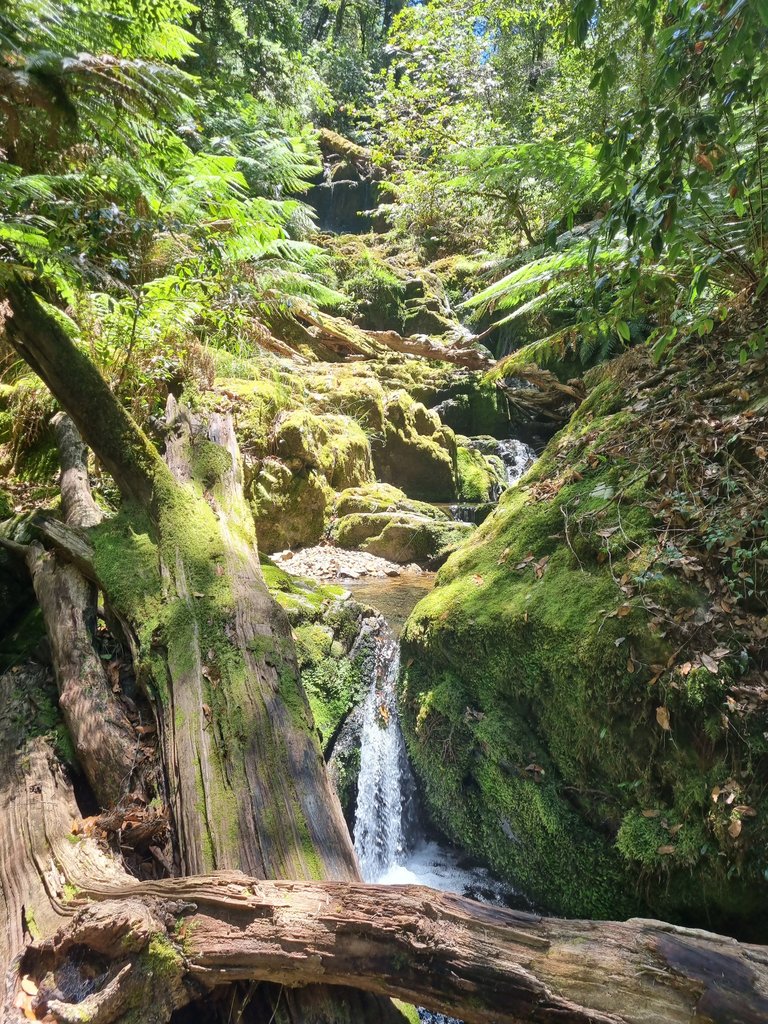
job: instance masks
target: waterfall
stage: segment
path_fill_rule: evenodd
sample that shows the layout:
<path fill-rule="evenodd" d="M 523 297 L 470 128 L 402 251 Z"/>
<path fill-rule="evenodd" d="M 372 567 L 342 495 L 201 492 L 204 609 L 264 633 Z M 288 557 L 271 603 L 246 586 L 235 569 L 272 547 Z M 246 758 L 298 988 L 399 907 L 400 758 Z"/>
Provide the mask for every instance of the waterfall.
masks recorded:
<path fill-rule="evenodd" d="M 511 438 L 497 442 L 497 453 L 504 463 L 509 487 L 518 481 L 536 459 L 535 451 L 528 445 L 517 439 Z"/>
<path fill-rule="evenodd" d="M 363 717 L 360 739 L 360 764 L 354 833 L 354 844 L 364 882 L 385 884 L 418 883 L 451 892 L 463 893 L 483 901 L 514 905 L 515 890 L 492 878 L 487 870 L 463 863 L 460 854 L 441 843 L 427 839 L 426 831 L 417 818 L 416 784 L 409 763 L 397 712 L 396 689 L 400 665 L 399 642 L 383 617 L 377 614 L 365 620 L 351 653 L 353 657 L 361 657 L 371 683 L 362 709 Z M 456 1019 L 418 1008 L 420 1024 L 463 1024 Z"/>
<path fill-rule="evenodd" d="M 391 870 L 404 862 L 412 827 L 415 787 L 398 718 L 395 691 L 399 670 L 399 643 L 381 615 L 368 620 L 357 642 L 368 647 L 368 670 L 370 677 L 370 687 L 364 703 L 361 739 L 361 757 L 354 834 L 354 842 L 364 881 L 378 882 Z"/>

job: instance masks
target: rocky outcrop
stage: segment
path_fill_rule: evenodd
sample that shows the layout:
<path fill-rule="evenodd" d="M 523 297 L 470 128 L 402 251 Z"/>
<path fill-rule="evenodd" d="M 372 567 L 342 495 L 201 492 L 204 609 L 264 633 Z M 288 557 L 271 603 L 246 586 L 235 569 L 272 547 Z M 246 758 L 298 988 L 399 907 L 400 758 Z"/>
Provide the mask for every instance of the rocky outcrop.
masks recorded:
<path fill-rule="evenodd" d="M 457 497 L 456 470 L 456 441 L 452 430 L 443 426 L 438 415 L 412 399 L 405 391 L 388 396 L 384 409 L 385 417 L 384 438 L 373 443 L 372 449 L 377 478 L 400 487 L 412 498 L 436 501 L 451 501 Z"/>
<path fill-rule="evenodd" d="M 319 228 L 325 231 L 359 233 L 370 231 L 374 224 L 373 212 L 379 201 L 379 182 L 383 176 L 381 169 L 374 166 L 369 150 L 328 129 L 321 129 L 318 137 L 323 163 L 322 172 L 307 194 L 306 201 L 315 209 Z"/>
<path fill-rule="evenodd" d="M 315 415 L 302 408 L 279 416 L 272 430 L 271 448 L 274 454 L 263 459 L 249 489 L 260 545 L 266 552 L 315 544 L 323 534 L 335 490 L 356 486 L 373 480 L 373 466 L 369 440 L 357 422 L 348 417 L 339 415 Z"/>
<path fill-rule="evenodd" d="M 426 564 L 436 568 L 473 530 L 469 523 L 455 522 L 438 509 L 426 503 L 409 500 L 402 491 L 387 485 L 376 484 L 364 488 L 347 490 L 338 496 L 330 529 L 330 536 L 338 546 L 352 550 L 360 550 L 400 564 Z"/>

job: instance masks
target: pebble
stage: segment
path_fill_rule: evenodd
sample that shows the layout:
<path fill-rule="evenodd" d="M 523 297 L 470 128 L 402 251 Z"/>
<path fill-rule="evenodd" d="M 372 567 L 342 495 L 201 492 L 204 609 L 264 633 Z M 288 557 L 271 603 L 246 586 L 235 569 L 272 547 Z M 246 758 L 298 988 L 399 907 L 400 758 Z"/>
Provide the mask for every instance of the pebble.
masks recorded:
<path fill-rule="evenodd" d="M 365 577 L 392 578 L 408 575 L 415 575 L 423 572 L 417 564 L 402 566 L 363 551 L 350 551 L 329 545 L 320 545 L 295 551 L 288 550 L 276 553 L 270 556 L 273 561 L 287 572 L 299 576 L 305 576 L 319 580 L 332 580 L 336 579 L 357 580 Z"/>

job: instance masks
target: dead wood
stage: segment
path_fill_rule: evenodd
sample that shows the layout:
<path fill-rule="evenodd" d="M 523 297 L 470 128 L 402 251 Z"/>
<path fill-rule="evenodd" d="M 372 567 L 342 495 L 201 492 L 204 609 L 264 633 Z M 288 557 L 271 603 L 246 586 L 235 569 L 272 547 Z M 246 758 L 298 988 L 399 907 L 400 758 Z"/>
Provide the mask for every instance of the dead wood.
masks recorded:
<path fill-rule="evenodd" d="M 397 331 L 367 331 L 370 338 L 394 351 L 429 359 L 447 362 L 473 370 L 489 370 L 496 363 L 493 355 L 485 348 L 475 345 L 473 335 L 453 344 L 443 344 L 426 335 L 418 335 L 403 337 Z"/>
<path fill-rule="evenodd" d="M 85 886 L 91 901 L 51 939 L 31 946 L 19 968 L 43 989 L 61 972 L 74 969 L 68 958 L 71 950 L 103 958 L 110 1016 L 100 1016 L 97 993 L 92 994 L 93 1020 L 113 1020 L 114 984 L 119 977 L 125 999 L 139 985 L 143 1001 L 149 995 L 141 958 L 150 955 L 152 941 L 164 951 L 162 975 L 155 982 L 146 1020 L 160 1022 L 202 988 L 243 980 L 274 981 L 293 988 L 316 983 L 351 985 L 375 994 L 396 997 L 479 1024 L 754 1024 L 768 1020 L 768 950 L 709 933 L 638 919 L 623 923 L 558 920 L 494 907 L 419 886 L 378 886 L 344 883 L 266 882 L 233 873 L 124 886 L 120 891 L 101 885 Z M 54 1020 L 76 1020 L 76 1006 L 47 1003 Z"/>

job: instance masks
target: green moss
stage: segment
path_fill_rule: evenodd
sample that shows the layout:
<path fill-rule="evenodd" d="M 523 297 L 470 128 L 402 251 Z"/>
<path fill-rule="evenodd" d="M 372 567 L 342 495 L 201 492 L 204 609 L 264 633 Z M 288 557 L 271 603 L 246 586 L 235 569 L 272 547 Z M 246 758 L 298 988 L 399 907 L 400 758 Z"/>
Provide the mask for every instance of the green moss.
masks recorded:
<path fill-rule="evenodd" d="M 463 501 L 480 503 L 492 500 L 498 488 L 506 483 L 502 471 L 479 451 L 458 445 L 457 452 L 458 498 Z"/>
<path fill-rule="evenodd" d="M 268 553 L 290 548 L 309 546 L 318 543 L 323 534 L 333 499 L 333 492 L 322 473 L 307 469 L 293 471 L 279 459 L 264 459 L 259 473 L 248 491 L 260 549 Z"/>
<path fill-rule="evenodd" d="M 547 907 L 574 916 L 618 917 L 649 907 L 663 918 L 688 918 L 703 906 L 726 928 L 730 916 L 743 913 L 742 924 L 765 912 L 764 859 L 756 845 L 734 844 L 729 834 L 730 819 L 708 794 L 727 777 L 750 777 L 759 756 L 756 736 L 750 737 L 738 768 L 726 754 L 735 741 L 723 726 L 722 711 L 731 669 L 725 662 L 716 678 L 703 669 L 655 682 L 673 650 L 665 633 L 663 616 L 694 615 L 708 598 L 698 587 L 658 565 L 657 529 L 647 475 L 652 457 L 632 465 L 602 450 L 633 431 L 632 415 L 621 409 L 621 383 L 605 375 L 566 430 L 553 440 L 524 483 L 504 494 L 498 509 L 439 571 L 436 589 L 415 608 L 403 636 L 402 713 L 408 746 L 432 813 L 449 834 Z M 655 714 L 663 704 L 672 718 L 671 734 L 661 728 Z"/>
<path fill-rule="evenodd" d="M 389 396 L 385 405 L 385 428 L 383 440 L 373 445 L 373 455 L 377 478 L 401 488 L 412 498 L 435 501 L 450 501 L 456 498 L 456 443 L 454 433 L 442 424 L 438 415 L 412 399 L 406 392 L 402 391 Z"/>
<path fill-rule="evenodd" d="M 420 1020 L 417 1008 L 414 1006 L 397 999 L 392 999 L 394 1006 L 399 1010 L 407 1024 L 420 1024 Z"/>
<path fill-rule="evenodd" d="M 405 512 L 378 512 L 374 513 L 355 513 L 344 516 L 333 523 L 331 533 L 335 543 L 342 547 L 353 550 L 362 550 L 397 563 L 425 563 L 443 559 L 472 533 L 474 528 L 471 524 L 455 522 L 445 517 L 438 519 Z"/>
<path fill-rule="evenodd" d="M 352 514 L 359 513 L 404 512 L 442 521 L 448 518 L 442 510 L 429 503 L 407 498 L 404 492 L 394 486 L 377 482 L 359 487 L 347 489 L 338 494 L 334 502 L 332 513 L 336 519 Z"/>
<path fill-rule="evenodd" d="M 194 438 L 194 443 L 190 445 L 190 464 L 194 478 L 202 484 L 205 489 L 211 488 L 227 472 L 232 469 L 232 459 L 230 453 L 223 447 L 203 437 Z"/>
<path fill-rule="evenodd" d="M 8 518 L 13 515 L 14 506 L 11 496 L 4 490 L 0 488 L 0 520 Z"/>
<path fill-rule="evenodd" d="M 41 936 L 41 932 L 34 913 L 33 909 L 25 907 L 24 913 L 24 917 L 26 929 L 33 939 L 39 939 Z"/>

